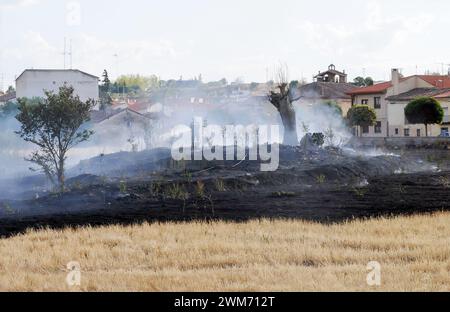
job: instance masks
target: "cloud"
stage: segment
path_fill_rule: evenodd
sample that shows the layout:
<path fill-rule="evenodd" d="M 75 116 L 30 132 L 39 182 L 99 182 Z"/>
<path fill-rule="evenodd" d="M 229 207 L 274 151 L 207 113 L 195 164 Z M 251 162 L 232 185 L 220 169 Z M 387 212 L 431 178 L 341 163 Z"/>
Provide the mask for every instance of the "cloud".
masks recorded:
<path fill-rule="evenodd" d="M 26 7 L 28 7 L 39 4 L 40 2 L 40 0 L 2 0 L 2 2 L 0 5 L 0 10 L 8 10 L 21 8 Z"/>
<path fill-rule="evenodd" d="M 355 19 L 351 24 L 346 25 L 339 22 L 335 24 L 311 21 L 304 21 L 297 24 L 296 26 L 309 49 L 318 53 L 323 56 L 329 56 L 342 58 L 349 54 L 355 57 L 351 62 L 360 61 L 375 62 L 389 58 L 399 52 L 404 50 L 406 43 L 414 42 L 414 37 L 422 34 L 429 29 L 433 21 L 433 15 L 425 13 L 420 13 L 413 16 L 399 14 L 397 13 L 393 15 L 386 9 L 381 6 L 379 2 L 371 1 L 366 6 L 366 10 L 362 12 L 362 23 Z"/>

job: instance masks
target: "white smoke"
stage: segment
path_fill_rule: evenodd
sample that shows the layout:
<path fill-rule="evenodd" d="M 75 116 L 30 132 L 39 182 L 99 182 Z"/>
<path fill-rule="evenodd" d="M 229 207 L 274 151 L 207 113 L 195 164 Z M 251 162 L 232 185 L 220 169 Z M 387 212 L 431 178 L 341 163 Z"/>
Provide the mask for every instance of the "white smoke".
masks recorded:
<path fill-rule="evenodd" d="M 294 104 L 297 120 L 297 130 L 300 139 L 308 133 L 321 133 L 325 135 L 325 145 L 329 145 L 341 147 L 348 143 L 352 136 L 349 129 L 345 123 L 342 115 L 334 108 L 323 104 L 319 104 L 309 101 L 302 100 Z"/>

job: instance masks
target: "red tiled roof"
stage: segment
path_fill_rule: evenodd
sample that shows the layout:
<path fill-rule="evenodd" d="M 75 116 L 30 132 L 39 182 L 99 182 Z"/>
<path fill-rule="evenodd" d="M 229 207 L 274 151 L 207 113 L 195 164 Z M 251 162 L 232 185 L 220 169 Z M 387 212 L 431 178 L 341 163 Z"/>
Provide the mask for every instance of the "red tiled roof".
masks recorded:
<path fill-rule="evenodd" d="M 450 76 L 432 75 L 414 75 L 416 76 L 411 76 L 403 78 L 399 81 L 404 81 L 413 77 L 417 77 L 421 79 L 435 87 L 444 89 L 445 88 L 450 88 Z M 385 92 L 388 88 L 392 87 L 392 81 L 381 83 L 373 85 L 374 86 L 365 87 L 353 90 L 347 93 L 350 95 L 370 94 L 377 93 L 381 93 Z"/>
<path fill-rule="evenodd" d="M 419 78 L 438 88 L 450 88 L 450 76 L 430 75 L 418 75 Z"/>
<path fill-rule="evenodd" d="M 128 104 L 128 108 L 130 108 L 130 109 L 138 112 L 143 110 L 147 110 L 151 105 L 151 103 L 147 102 L 133 102 L 135 103 L 130 103 Z"/>
<path fill-rule="evenodd" d="M 376 84 L 375 85 L 367 87 L 359 88 L 353 90 L 347 93 L 347 94 L 352 95 L 367 94 L 382 93 L 392 86 L 392 83 L 390 82 L 386 82 L 382 83 Z"/>

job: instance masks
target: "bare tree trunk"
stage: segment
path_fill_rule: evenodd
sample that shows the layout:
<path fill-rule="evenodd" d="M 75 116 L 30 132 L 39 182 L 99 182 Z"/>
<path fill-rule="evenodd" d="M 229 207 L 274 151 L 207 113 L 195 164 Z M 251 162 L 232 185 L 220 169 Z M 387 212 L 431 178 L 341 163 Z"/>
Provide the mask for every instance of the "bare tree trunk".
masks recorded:
<path fill-rule="evenodd" d="M 280 108 L 279 110 L 284 127 L 284 139 L 283 141 L 285 145 L 297 146 L 299 142 L 297 132 L 296 112 L 292 104 L 288 98 L 280 103 Z"/>
<path fill-rule="evenodd" d="M 59 165 L 57 169 L 57 173 L 58 185 L 60 189 L 60 191 L 62 194 L 65 190 L 65 186 L 64 161 L 64 156 L 63 158 L 59 160 Z"/>
<path fill-rule="evenodd" d="M 279 93 L 272 92 L 269 96 L 270 101 L 277 109 L 280 114 L 283 123 L 284 129 L 284 137 L 283 144 L 287 145 L 296 146 L 299 144 L 297 130 L 296 113 L 292 103 L 290 92 L 286 83 L 282 83 L 279 87 L 280 91 Z"/>

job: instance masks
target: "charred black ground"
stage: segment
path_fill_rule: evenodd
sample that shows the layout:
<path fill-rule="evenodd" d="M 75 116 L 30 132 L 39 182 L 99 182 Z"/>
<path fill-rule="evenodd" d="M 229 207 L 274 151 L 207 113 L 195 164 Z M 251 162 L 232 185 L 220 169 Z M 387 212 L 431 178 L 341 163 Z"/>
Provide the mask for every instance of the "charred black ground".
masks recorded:
<path fill-rule="evenodd" d="M 59 228 L 88 225 L 131 224 L 148 221 L 153 222 L 198 220 L 223 220 L 242 221 L 261 218 L 290 218 L 326 222 L 338 222 L 354 218 L 430 212 L 450 209 L 450 171 L 447 151 L 397 151 L 397 155 L 370 151 L 360 152 L 328 148 L 311 150 L 283 146 L 280 152 L 281 161 L 279 170 L 272 172 L 259 172 L 259 162 L 172 162 L 169 151 L 164 149 L 135 153 L 123 153 L 100 156 L 83 162 L 71 171 L 72 178 L 68 180 L 69 190 L 63 194 L 42 192 L 42 182 L 37 178 L 21 181 L 26 200 L 0 200 L 0 236 L 8 236 L 23 232 L 27 229 L 44 227 Z"/>

